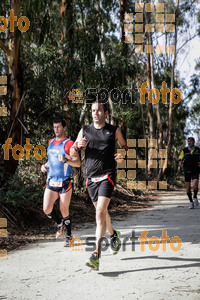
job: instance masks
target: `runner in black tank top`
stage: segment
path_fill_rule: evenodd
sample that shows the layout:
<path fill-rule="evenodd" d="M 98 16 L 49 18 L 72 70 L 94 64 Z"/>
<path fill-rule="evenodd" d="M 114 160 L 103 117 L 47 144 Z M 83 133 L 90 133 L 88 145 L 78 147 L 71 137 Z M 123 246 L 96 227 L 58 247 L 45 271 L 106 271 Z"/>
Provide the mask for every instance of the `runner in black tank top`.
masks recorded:
<path fill-rule="evenodd" d="M 108 174 L 115 180 L 116 170 L 116 162 L 114 158 L 115 146 L 115 135 L 117 127 L 109 124 L 105 123 L 105 126 L 99 129 L 95 128 L 93 124 L 83 127 L 83 135 L 87 140 L 87 144 L 85 150 L 85 176 L 89 178 L 96 177 Z"/>
<path fill-rule="evenodd" d="M 113 250 L 113 254 L 117 254 L 119 247 L 119 232 L 112 228 L 110 217 L 107 210 L 114 187 L 116 175 L 116 161 L 122 161 L 118 154 L 114 154 L 115 150 L 115 143 L 117 142 L 120 147 L 127 150 L 128 148 L 119 128 L 106 123 L 105 124 L 105 119 L 108 113 L 108 111 L 102 103 L 96 102 L 92 104 L 92 110 L 93 124 L 83 127 L 79 133 L 76 141 L 74 144 L 75 151 L 79 151 L 80 149 L 85 148 L 85 168 L 86 186 L 90 196 L 96 209 L 96 221 L 97 225 L 96 232 L 96 250 L 85 264 L 95 270 L 99 270 L 99 259 L 101 251 L 101 243 L 107 229 L 111 237 L 111 249 Z"/>

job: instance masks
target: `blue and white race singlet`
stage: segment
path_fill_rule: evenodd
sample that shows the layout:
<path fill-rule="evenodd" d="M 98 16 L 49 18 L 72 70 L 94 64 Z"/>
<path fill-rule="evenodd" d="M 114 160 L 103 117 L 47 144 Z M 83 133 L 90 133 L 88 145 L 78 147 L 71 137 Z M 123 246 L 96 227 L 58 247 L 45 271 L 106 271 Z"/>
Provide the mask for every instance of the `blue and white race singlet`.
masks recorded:
<path fill-rule="evenodd" d="M 55 181 L 64 181 L 67 179 L 71 178 L 73 175 L 73 170 L 72 166 L 71 166 L 66 163 L 59 161 L 58 156 L 58 154 L 62 154 L 65 158 L 66 154 L 65 149 L 65 144 L 71 139 L 66 139 L 60 143 L 56 145 L 53 144 L 54 139 L 53 138 L 49 145 L 47 151 L 48 159 L 49 163 L 49 167 L 47 179 L 51 179 Z"/>

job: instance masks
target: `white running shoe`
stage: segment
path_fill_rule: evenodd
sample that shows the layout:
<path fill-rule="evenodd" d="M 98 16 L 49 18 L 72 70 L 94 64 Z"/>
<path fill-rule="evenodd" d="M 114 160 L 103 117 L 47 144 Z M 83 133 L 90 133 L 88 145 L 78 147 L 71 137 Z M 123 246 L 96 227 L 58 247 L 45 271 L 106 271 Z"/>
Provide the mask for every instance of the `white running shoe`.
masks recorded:
<path fill-rule="evenodd" d="M 196 198 L 193 199 L 194 203 L 194 208 L 197 208 L 199 205 L 198 199 Z"/>
<path fill-rule="evenodd" d="M 193 209 L 194 207 L 194 203 L 192 202 L 190 202 L 189 209 Z"/>

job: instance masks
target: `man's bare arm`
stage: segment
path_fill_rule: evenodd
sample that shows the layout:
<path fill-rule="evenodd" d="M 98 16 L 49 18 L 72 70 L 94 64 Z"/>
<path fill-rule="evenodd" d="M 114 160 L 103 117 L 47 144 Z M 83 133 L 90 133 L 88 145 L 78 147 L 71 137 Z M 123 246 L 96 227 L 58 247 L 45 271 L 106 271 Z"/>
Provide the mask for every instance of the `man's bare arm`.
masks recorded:
<path fill-rule="evenodd" d="M 79 140 L 81 140 L 82 134 L 82 128 L 79 132 L 78 136 L 74 144 L 70 147 L 69 154 L 70 154 L 68 158 L 68 156 L 66 153 L 66 157 L 65 157 L 61 155 L 57 155 L 59 156 L 59 160 L 65 162 L 66 162 L 66 158 L 68 159 L 67 162 L 70 166 L 75 167 L 80 167 L 81 165 L 80 157 L 79 156 L 76 145 Z"/>
<path fill-rule="evenodd" d="M 70 149 L 70 155 L 72 159 L 73 160 L 69 160 L 67 163 L 73 167 L 80 167 L 81 165 L 81 163 L 79 155 L 77 151 L 74 151 L 73 145 Z"/>
<path fill-rule="evenodd" d="M 83 137 L 83 129 L 81 129 L 73 146 L 72 145 L 73 151 L 78 152 L 80 150 L 81 150 L 86 147 L 87 143 L 86 137 Z"/>
<path fill-rule="evenodd" d="M 77 152 L 72 148 L 74 146 L 72 146 L 69 151 L 70 155 L 69 155 L 66 153 L 64 157 L 62 154 L 58 154 L 58 158 L 60 162 L 61 161 L 65 163 L 69 163 L 67 164 L 73 167 L 80 167 L 81 163 L 80 158 Z"/>
<path fill-rule="evenodd" d="M 74 147 L 77 142 L 80 142 L 83 137 L 83 130 L 82 128 L 79 132 L 75 142 L 73 146 L 71 147 Z"/>
<path fill-rule="evenodd" d="M 44 173 L 48 171 L 49 165 L 49 161 L 46 162 L 48 163 L 43 164 L 41 167 L 41 171 Z"/>
<path fill-rule="evenodd" d="M 125 141 L 119 128 L 117 128 L 115 135 L 116 141 L 118 145 L 119 145 L 121 149 L 125 149 L 127 152 L 128 148 L 126 141 Z"/>
<path fill-rule="evenodd" d="M 115 134 L 115 138 L 117 143 L 120 147 L 121 149 L 125 149 L 127 152 L 128 148 L 128 147 L 125 140 L 124 139 L 121 132 L 119 128 L 118 127 Z M 116 153 L 115 156 L 115 160 L 119 163 L 121 163 L 122 162 L 124 158 L 123 155 L 119 154 L 121 153 Z"/>

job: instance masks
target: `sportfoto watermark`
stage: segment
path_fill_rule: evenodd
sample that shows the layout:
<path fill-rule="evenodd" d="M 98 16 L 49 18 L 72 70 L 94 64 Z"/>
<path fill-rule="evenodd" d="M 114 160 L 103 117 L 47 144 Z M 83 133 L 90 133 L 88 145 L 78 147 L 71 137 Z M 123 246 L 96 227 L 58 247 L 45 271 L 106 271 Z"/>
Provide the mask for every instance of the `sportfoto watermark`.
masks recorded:
<path fill-rule="evenodd" d="M 0 238 L 7 238 L 7 219 L 5 218 L 0 218 Z M 0 258 L 6 258 L 7 256 L 7 250 L 3 249 L 0 249 Z"/>
<path fill-rule="evenodd" d="M 98 89 L 96 88 L 89 88 L 82 92 L 81 89 L 74 89 L 68 93 L 68 99 L 74 103 L 84 103 L 84 98 L 87 104 L 91 104 L 95 101 L 101 99 L 101 103 L 108 103 L 108 99 L 110 99 L 114 105 L 119 103 L 126 104 L 130 101 L 133 105 L 140 96 L 140 103 L 145 105 L 145 94 L 148 94 L 148 100 L 153 104 L 159 103 L 160 97 L 160 93 L 161 91 L 162 97 L 162 103 L 167 105 L 167 94 L 170 93 L 170 101 L 175 104 L 177 104 L 181 101 L 182 97 L 181 91 L 177 87 L 171 90 L 167 86 L 167 82 L 162 82 L 162 87 L 160 91 L 158 89 L 154 88 L 150 90 L 148 88 L 147 82 L 144 82 L 139 89 L 135 88 L 132 83 L 131 88 L 127 88 L 122 91 L 120 91 L 117 87 L 109 91 L 105 88 Z"/>
<path fill-rule="evenodd" d="M 141 234 L 138 239 L 140 242 L 141 248 L 141 252 L 144 252 L 145 250 L 145 242 L 148 241 L 149 250 L 153 252 L 155 252 L 159 250 L 160 246 L 161 243 L 162 245 L 162 251 L 165 252 L 166 252 L 167 244 L 167 242 L 170 242 L 170 247 L 172 251 L 177 252 L 181 249 L 182 245 L 182 243 L 181 239 L 177 236 L 172 237 L 171 239 L 171 241 L 169 236 L 167 236 L 167 232 L 166 230 L 162 230 L 162 235 L 159 240 L 159 238 L 155 236 L 153 236 L 149 239 L 148 240 L 147 233 L 148 235 L 148 230 L 144 230 Z"/>
<path fill-rule="evenodd" d="M 117 149 L 117 153 L 119 153 L 125 159 L 121 162 L 117 162 L 117 179 L 128 179 L 127 184 L 127 189 L 138 189 L 142 190 L 147 189 L 154 190 L 159 189 L 159 190 L 163 189 L 167 189 L 167 181 L 163 179 L 162 181 L 153 180 L 149 176 L 148 170 L 153 170 L 158 174 L 159 170 L 167 167 L 167 149 L 159 149 L 158 143 L 158 139 L 127 139 L 127 144 L 129 148 L 127 152 L 125 149 Z M 142 168 L 146 175 L 142 181 L 137 179 L 138 170 Z M 145 154 L 144 155 L 142 160 L 141 153 Z M 138 149 L 140 151 L 140 155 L 139 153 Z"/>
<path fill-rule="evenodd" d="M 0 76 L 0 96 L 5 95 L 7 95 L 7 76 Z M 0 107 L 0 117 L 3 116 L 7 116 L 7 108 L 5 107 Z"/>
<path fill-rule="evenodd" d="M 170 93 L 170 101 L 175 104 L 177 104 L 181 101 L 182 97 L 182 95 L 181 91 L 177 88 L 172 89 L 171 93 L 170 90 L 167 86 L 166 82 L 162 82 L 162 87 L 160 91 L 158 89 L 154 88 L 150 90 L 148 90 L 148 86 L 147 82 L 144 82 L 139 90 L 140 96 L 140 102 L 141 104 L 145 104 L 145 94 L 148 93 L 148 100 L 153 104 L 155 104 L 159 102 L 160 98 L 160 93 L 161 91 L 162 97 L 162 102 L 163 104 L 167 104 L 167 94 Z M 176 93 L 177 97 L 175 99 L 175 95 Z M 152 96 L 155 95 L 155 97 Z"/>
<path fill-rule="evenodd" d="M 5 32 L 8 26 L 8 21 L 10 22 L 10 32 L 14 32 L 14 28 L 15 26 L 14 21 L 15 23 L 17 20 L 17 24 L 18 29 L 22 32 L 26 32 L 29 28 L 30 27 L 30 23 L 29 19 L 25 16 L 21 16 L 18 20 L 18 22 L 17 19 L 17 16 L 14 15 L 14 11 L 12 8 L 10 11 L 10 17 L 9 15 L 8 20 L 3 16 L 0 16 L 0 22 L 3 22 L 3 24 L 4 25 L 0 26 L 0 32 Z"/>
<path fill-rule="evenodd" d="M 124 38 L 125 43 L 135 43 L 135 53 L 143 53 L 145 48 L 145 53 L 155 53 L 159 54 L 164 53 L 166 48 L 166 53 L 175 53 L 175 44 L 159 44 L 158 45 L 148 44 L 145 43 L 144 33 L 146 34 L 150 34 L 153 36 L 153 40 L 157 40 L 159 43 L 159 37 L 161 33 L 164 34 L 170 33 L 171 35 L 175 35 L 175 20 L 176 16 L 175 13 L 167 13 L 167 8 L 165 7 L 165 3 L 157 3 L 155 6 L 152 2 L 146 3 L 135 3 L 135 13 L 125 13 L 125 19 L 124 17 L 125 25 L 124 23 L 125 40 Z M 145 12 L 153 13 L 151 20 L 154 20 L 154 23 L 146 24 L 145 19 Z"/>
<path fill-rule="evenodd" d="M 172 237 L 171 240 L 169 236 L 167 236 L 167 232 L 166 230 L 162 230 L 162 234 L 160 238 L 153 236 L 149 238 L 147 237 L 148 233 L 148 230 L 144 230 L 139 237 L 135 237 L 135 230 L 132 230 L 130 236 L 126 236 L 125 238 L 121 239 L 118 240 L 119 247 L 122 251 L 126 251 L 126 247 L 128 242 L 131 241 L 132 251 L 135 251 L 135 241 L 139 240 L 140 246 L 140 251 L 144 253 L 147 248 L 145 246 L 145 242 L 147 242 L 148 247 L 150 251 L 155 252 L 159 250 L 161 245 L 163 253 L 167 251 L 167 242 L 169 242 L 170 249 L 174 252 L 179 252 L 182 246 L 182 242 L 181 239 L 177 236 Z M 80 237 L 77 237 L 73 238 L 69 247 L 74 251 L 83 251 L 83 247 L 79 248 L 75 246 L 81 246 L 85 243 L 86 244 L 85 251 L 95 251 L 96 247 L 96 238 L 94 237 L 88 237 L 84 239 L 80 239 Z M 102 244 L 101 251 L 103 252 L 107 251 L 110 246 L 110 242 L 107 237 L 103 237 L 102 240 Z"/>
<path fill-rule="evenodd" d="M 37 145 L 35 148 L 34 147 L 32 144 L 30 144 L 30 138 L 26 138 L 26 143 L 23 148 L 22 146 L 18 144 L 13 147 L 11 146 L 12 138 L 8 138 L 5 142 L 2 147 L 4 150 L 4 158 L 5 160 L 9 160 L 9 149 L 12 149 L 12 155 L 15 160 L 19 160 L 23 158 L 24 154 L 24 150 L 25 148 L 26 152 L 26 160 L 30 160 L 30 150 L 32 150 L 34 148 L 34 156 L 37 160 L 41 160 L 45 157 L 46 153 L 46 151 L 45 147 L 41 145 Z M 40 154 L 39 155 L 39 150 L 42 153 Z M 18 151 L 18 155 L 17 153 Z"/>

